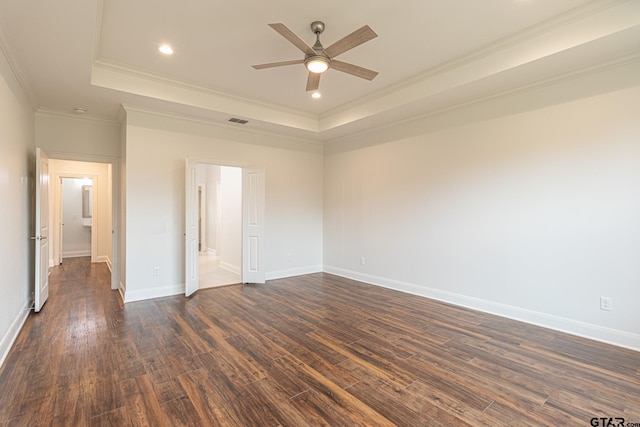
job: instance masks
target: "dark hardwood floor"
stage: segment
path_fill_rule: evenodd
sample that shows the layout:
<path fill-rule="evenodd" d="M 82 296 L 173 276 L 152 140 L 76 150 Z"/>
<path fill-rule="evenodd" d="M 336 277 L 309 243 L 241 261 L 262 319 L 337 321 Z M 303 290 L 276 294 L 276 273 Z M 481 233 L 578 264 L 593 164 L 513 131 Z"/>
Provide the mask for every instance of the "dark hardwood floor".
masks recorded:
<path fill-rule="evenodd" d="M 189 299 L 177 296 L 122 305 L 118 293 L 109 290 L 109 272 L 104 264 L 91 265 L 88 258 L 78 258 L 52 269 L 50 298 L 42 311 L 29 317 L 0 373 L 0 426 L 120 426 L 131 425 L 166 426 L 319 426 L 465 426 L 591 426 L 591 418 L 624 418 L 626 423 L 640 423 L 640 353 L 321 273 L 269 282 L 265 285 L 232 286 L 201 291 Z"/>

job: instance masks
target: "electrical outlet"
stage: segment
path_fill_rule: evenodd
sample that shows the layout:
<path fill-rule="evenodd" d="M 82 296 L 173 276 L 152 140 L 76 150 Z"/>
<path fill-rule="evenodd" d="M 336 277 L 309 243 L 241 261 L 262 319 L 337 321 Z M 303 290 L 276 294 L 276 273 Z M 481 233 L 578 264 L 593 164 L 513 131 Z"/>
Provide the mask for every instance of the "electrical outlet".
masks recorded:
<path fill-rule="evenodd" d="M 365 265 L 365 259 L 366 258 L 362 257 L 360 259 L 360 265 Z"/>
<path fill-rule="evenodd" d="M 153 270 L 153 276 L 159 276 L 160 272 L 159 267 L 154 267 Z"/>
<path fill-rule="evenodd" d="M 612 311 L 612 298 L 608 297 L 600 297 L 600 309 L 603 310 L 608 311 Z"/>

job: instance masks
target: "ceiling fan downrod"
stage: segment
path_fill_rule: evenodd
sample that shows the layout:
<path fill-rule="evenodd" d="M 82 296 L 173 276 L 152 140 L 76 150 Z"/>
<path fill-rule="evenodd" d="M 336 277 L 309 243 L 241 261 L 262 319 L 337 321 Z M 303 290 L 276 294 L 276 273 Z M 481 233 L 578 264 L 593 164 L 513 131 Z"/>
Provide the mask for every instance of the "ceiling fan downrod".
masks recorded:
<path fill-rule="evenodd" d="M 325 24 L 323 22 L 319 21 L 313 21 L 310 26 L 312 31 L 316 36 L 316 41 L 313 47 L 312 46 L 313 50 L 320 52 L 320 51 L 324 50 L 324 48 L 321 43 L 320 40 L 320 34 L 324 33 L 325 28 Z"/>

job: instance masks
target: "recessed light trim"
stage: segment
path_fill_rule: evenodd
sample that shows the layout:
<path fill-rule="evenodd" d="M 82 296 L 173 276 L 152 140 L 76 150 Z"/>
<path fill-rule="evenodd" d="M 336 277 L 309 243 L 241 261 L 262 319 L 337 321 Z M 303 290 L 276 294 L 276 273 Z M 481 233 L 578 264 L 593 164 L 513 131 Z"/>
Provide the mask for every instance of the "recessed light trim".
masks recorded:
<path fill-rule="evenodd" d="M 317 92 L 313 92 L 315 93 L 312 93 L 311 97 L 315 99 L 318 99 L 322 97 L 321 93 Z"/>
<path fill-rule="evenodd" d="M 174 52 L 173 48 L 170 45 L 166 44 L 162 44 L 158 49 L 160 52 L 166 55 L 172 55 Z"/>

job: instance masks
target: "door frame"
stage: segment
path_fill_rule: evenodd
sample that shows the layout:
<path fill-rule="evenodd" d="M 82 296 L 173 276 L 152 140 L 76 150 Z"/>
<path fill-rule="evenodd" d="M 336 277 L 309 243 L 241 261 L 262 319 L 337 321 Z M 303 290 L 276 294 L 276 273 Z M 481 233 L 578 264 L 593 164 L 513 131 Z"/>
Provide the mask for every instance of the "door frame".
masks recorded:
<path fill-rule="evenodd" d="M 184 257 L 185 263 L 185 296 L 189 297 L 198 290 L 199 275 L 197 262 L 189 258 L 189 254 L 193 252 L 194 245 L 191 241 L 194 235 L 193 226 L 195 221 L 195 233 L 196 239 L 199 232 L 197 228 L 197 218 L 190 218 L 189 214 L 198 213 L 197 192 L 198 186 L 195 182 L 195 171 L 198 165 L 205 165 L 227 167 L 236 167 L 241 169 L 243 178 L 242 193 L 243 206 L 242 208 L 243 222 L 241 241 L 242 254 L 241 259 L 241 283 L 247 283 L 247 279 L 248 253 L 251 248 L 256 249 L 256 245 L 249 245 L 245 240 L 246 229 L 245 225 L 248 215 L 248 210 L 245 205 L 247 187 L 245 183 L 245 171 L 250 170 L 258 170 L 262 175 L 262 197 L 258 200 L 262 205 L 258 209 L 264 217 L 264 194 L 266 190 L 264 186 L 264 165 L 257 166 L 246 163 L 198 157 L 185 157 L 185 233 Z M 262 280 L 259 280 L 255 283 L 264 283 L 264 263 L 261 263 Z M 194 181 L 194 187 L 195 195 L 189 188 L 190 180 Z M 254 278 L 259 276 L 252 272 L 248 275 Z M 260 248 L 263 248 L 263 237 L 260 242 Z M 262 223 L 262 232 L 264 235 L 264 227 Z M 194 254 L 198 255 L 197 249 Z M 189 244 L 192 249 L 189 251 Z M 263 252 L 260 256 L 264 256 Z"/>
<path fill-rule="evenodd" d="M 97 201 L 99 197 L 98 175 L 94 175 L 71 173 L 60 173 L 56 172 L 54 179 L 55 182 L 53 195 L 58 195 L 54 201 L 54 219 L 58 229 L 57 237 L 58 255 L 59 260 L 53 259 L 53 266 L 61 264 L 63 256 L 63 232 L 62 223 L 63 217 L 62 186 L 61 179 L 66 178 L 80 179 L 89 178 L 92 180 L 92 206 L 98 206 Z M 96 223 L 99 223 L 100 219 L 99 214 L 97 209 L 93 209 L 92 216 L 91 243 L 91 263 L 96 262 L 97 244 L 98 240 Z M 57 209 L 55 209 L 57 203 Z"/>
<path fill-rule="evenodd" d="M 206 252 L 207 242 L 206 236 L 207 230 L 206 221 L 205 221 L 208 214 L 206 207 L 207 200 L 206 195 L 207 188 L 205 184 L 198 184 L 197 187 L 198 196 L 197 200 L 198 206 L 198 227 L 199 225 L 198 236 L 199 240 L 198 242 L 199 248 L 199 252 Z"/>

